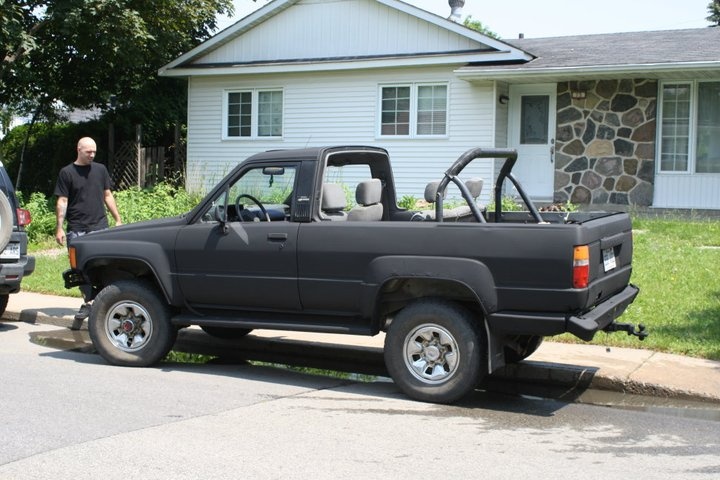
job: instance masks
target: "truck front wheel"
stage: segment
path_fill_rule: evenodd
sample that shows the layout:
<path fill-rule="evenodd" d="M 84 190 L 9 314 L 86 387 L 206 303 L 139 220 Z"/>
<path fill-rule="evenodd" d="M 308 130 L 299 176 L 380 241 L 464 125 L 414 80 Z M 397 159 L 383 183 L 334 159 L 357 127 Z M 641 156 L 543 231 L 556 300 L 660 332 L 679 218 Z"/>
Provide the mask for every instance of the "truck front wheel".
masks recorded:
<path fill-rule="evenodd" d="M 422 299 L 411 304 L 401 310 L 392 321 L 386 335 L 384 353 L 386 367 L 394 381 L 405 394 L 416 400 L 438 403 L 452 403 L 473 390 L 485 374 L 485 345 L 482 334 L 472 314 L 460 305 L 440 299 Z"/>
<path fill-rule="evenodd" d="M 98 294 L 93 303 L 88 323 L 89 332 L 93 344 L 103 358 L 111 364 L 125 366 L 148 366 L 159 362 L 170 350 L 174 344 L 178 330 L 171 324 L 169 309 L 155 286 L 148 282 L 132 281 L 119 281 L 106 287 Z"/>

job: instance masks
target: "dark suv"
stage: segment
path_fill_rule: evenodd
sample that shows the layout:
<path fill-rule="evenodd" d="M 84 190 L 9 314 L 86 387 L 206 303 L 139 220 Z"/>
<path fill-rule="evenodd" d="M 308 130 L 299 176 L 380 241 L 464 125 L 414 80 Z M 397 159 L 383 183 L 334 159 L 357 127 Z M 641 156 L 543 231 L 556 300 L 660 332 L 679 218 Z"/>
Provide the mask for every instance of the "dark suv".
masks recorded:
<path fill-rule="evenodd" d="M 0 316 L 4 313 L 11 293 L 17 293 L 20 289 L 22 278 L 33 273 L 35 266 L 35 257 L 27 255 L 28 238 L 24 229 L 31 221 L 30 211 L 20 208 L 12 183 L 4 167 L 0 161 Z"/>

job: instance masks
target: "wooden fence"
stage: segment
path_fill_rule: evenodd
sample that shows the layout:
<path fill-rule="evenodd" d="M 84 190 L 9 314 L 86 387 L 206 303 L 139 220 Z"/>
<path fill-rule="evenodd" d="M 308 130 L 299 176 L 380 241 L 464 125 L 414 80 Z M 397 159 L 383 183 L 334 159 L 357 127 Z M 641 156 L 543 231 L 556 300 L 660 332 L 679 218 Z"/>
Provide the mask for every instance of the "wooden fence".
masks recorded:
<path fill-rule="evenodd" d="M 136 136 L 136 140 L 122 143 L 118 149 L 112 153 L 108 163 L 115 189 L 120 190 L 135 186 L 142 188 L 149 187 L 166 180 L 178 184 L 184 184 L 185 148 L 177 133 L 174 145 L 167 149 L 161 146 L 151 147 L 142 147 L 140 131 L 138 126 L 138 132 Z"/>

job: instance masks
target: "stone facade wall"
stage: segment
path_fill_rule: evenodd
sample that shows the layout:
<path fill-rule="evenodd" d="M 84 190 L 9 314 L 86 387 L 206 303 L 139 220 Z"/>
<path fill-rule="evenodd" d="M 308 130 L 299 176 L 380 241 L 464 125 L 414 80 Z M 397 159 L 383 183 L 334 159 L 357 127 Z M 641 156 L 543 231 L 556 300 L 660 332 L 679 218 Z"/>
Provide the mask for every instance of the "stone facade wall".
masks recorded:
<path fill-rule="evenodd" d="M 610 204 L 647 206 L 652 205 L 655 156 L 657 85 L 657 80 L 624 80 L 577 81 L 558 83 L 556 148 L 555 163 L 555 201 L 582 204 Z"/>

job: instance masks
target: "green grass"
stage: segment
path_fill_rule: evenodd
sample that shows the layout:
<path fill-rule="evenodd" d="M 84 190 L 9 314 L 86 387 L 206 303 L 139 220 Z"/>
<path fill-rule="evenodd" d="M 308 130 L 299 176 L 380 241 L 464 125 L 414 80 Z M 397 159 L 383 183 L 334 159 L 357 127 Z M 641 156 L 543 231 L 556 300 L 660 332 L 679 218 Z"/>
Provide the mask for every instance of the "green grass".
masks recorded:
<path fill-rule="evenodd" d="M 634 224 L 634 250 L 632 282 L 641 288 L 640 294 L 622 317 L 621 321 L 645 324 L 651 335 L 643 342 L 622 333 L 598 334 L 592 343 L 615 346 L 639 347 L 677 354 L 720 360 L 720 221 L 686 221 L 674 219 L 635 219 Z M 561 339 L 565 341 L 576 341 L 571 335 L 562 335 Z"/>
<path fill-rule="evenodd" d="M 620 319 L 625 322 L 645 324 L 651 335 L 643 342 L 622 332 L 597 334 L 592 343 L 603 345 L 642 348 L 709 359 L 720 360 L 720 220 L 685 220 L 673 218 L 635 218 L 634 223 L 634 269 L 631 281 L 641 288 L 640 295 Z M 24 290 L 61 295 L 79 296 L 78 289 L 65 290 L 60 273 L 68 268 L 67 256 L 64 250 L 54 257 L 44 256 L 37 258 L 35 273 L 23 281 Z M 54 241 L 46 240 L 31 246 L 35 252 L 56 247 Z M 553 339 L 566 342 L 581 342 L 571 335 L 567 334 Z"/>

